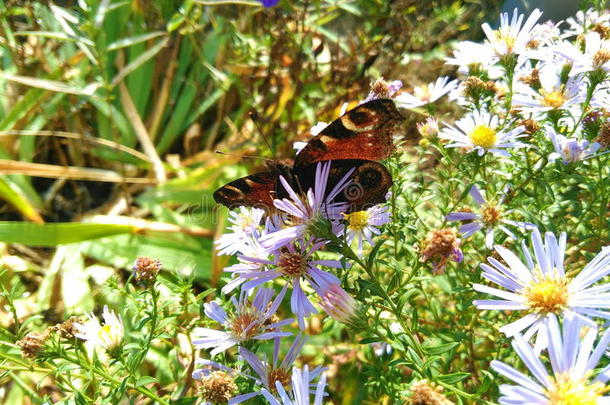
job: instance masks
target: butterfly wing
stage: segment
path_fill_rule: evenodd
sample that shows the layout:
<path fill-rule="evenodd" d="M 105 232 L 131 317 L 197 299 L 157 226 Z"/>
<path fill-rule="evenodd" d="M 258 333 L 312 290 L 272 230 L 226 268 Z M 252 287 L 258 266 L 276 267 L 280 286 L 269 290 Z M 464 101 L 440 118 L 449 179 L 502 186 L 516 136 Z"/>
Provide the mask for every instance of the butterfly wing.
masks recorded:
<path fill-rule="evenodd" d="M 320 161 L 343 159 L 356 159 L 379 160 L 386 158 L 394 151 L 393 136 L 399 125 L 404 119 L 396 108 L 393 101 L 388 99 L 375 99 L 361 105 L 347 112 L 329 125 L 317 136 L 310 140 L 297 156 L 294 165 L 296 167 L 304 167 L 312 163 Z"/>
<path fill-rule="evenodd" d="M 392 177 L 386 167 L 377 162 L 359 159 L 332 160 L 325 195 L 328 195 L 348 172 L 353 169 L 348 186 L 332 201 L 349 203 L 348 213 L 363 210 L 375 205 L 386 201 L 385 197 L 392 185 Z M 288 181 L 294 189 L 301 193 L 315 186 L 315 174 L 318 163 L 314 163 L 304 167 L 292 169 L 292 178 Z M 287 198 L 287 193 L 279 183 L 276 198 Z"/>
<path fill-rule="evenodd" d="M 257 173 L 240 178 L 229 183 L 216 190 L 213 195 L 215 201 L 230 208 L 241 206 L 265 208 L 266 207 L 272 207 L 279 173 L 270 171 Z"/>

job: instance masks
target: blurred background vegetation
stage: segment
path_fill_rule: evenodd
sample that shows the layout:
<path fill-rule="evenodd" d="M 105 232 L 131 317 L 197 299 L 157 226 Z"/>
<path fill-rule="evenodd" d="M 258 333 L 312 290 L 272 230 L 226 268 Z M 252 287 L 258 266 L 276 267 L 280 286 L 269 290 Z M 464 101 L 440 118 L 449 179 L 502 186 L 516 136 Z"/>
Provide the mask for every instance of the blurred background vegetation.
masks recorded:
<path fill-rule="evenodd" d="M 280 158 L 293 157 L 292 141 L 305 140 L 313 123 L 335 119 L 342 104 L 365 98 L 371 82 L 380 77 L 403 80 L 407 90 L 452 72 L 442 61 L 454 42 L 466 39 L 480 40 L 482 21 L 498 21 L 500 0 L 345 0 L 281 1 L 278 6 L 267 10 L 254 0 L 126 0 L 36 2 L 0 0 L 0 283 L 23 288 L 22 299 L 15 303 L 19 318 L 56 322 L 72 314 L 99 309 L 104 303 L 99 290 L 108 279 L 126 280 L 133 259 L 142 255 L 161 259 L 166 270 L 192 277 L 200 290 L 216 285 L 226 261 L 214 255 L 213 240 L 223 232 L 227 211 L 216 207 L 211 195 L 215 188 L 229 180 L 261 168 L 260 160 L 241 159 L 242 154 Z M 415 112 L 407 117 L 403 142 L 404 148 L 416 141 L 415 123 L 425 118 Z M 354 403 L 359 385 L 334 380 L 344 390 L 343 403 Z M 12 317 L 0 310 L 0 326 L 11 330 Z M 446 103 L 439 113 L 441 120 L 451 107 Z M 263 136 L 270 140 L 271 150 L 263 142 Z M 0 387 L 8 376 L 0 374 Z M 340 357 L 328 363 L 342 364 Z"/>

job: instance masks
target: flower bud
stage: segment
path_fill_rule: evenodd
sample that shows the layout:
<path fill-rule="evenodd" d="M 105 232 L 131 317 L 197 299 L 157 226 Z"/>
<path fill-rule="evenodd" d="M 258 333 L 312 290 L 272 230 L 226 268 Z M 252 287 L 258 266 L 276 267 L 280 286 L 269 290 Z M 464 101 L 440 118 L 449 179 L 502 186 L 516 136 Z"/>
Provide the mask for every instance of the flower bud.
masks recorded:
<path fill-rule="evenodd" d="M 357 305 L 353 297 L 337 284 L 332 284 L 321 293 L 320 298 L 320 305 L 325 311 L 329 315 L 334 319 L 343 323 L 349 323 L 354 317 L 357 311 Z"/>

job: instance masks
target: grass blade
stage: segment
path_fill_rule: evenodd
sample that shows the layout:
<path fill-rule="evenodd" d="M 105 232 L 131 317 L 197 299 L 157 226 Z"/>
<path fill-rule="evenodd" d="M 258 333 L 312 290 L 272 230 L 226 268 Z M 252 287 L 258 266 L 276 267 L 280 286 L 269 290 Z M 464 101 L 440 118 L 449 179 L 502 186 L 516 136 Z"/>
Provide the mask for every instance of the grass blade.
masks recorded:
<path fill-rule="evenodd" d="M 136 228 L 130 225 L 112 224 L 84 223 L 57 223 L 37 224 L 28 222 L 0 221 L 0 240 L 6 243 L 16 243 L 25 244 L 29 246 L 53 246 L 84 241 L 104 237 L 135 232 Z"/>

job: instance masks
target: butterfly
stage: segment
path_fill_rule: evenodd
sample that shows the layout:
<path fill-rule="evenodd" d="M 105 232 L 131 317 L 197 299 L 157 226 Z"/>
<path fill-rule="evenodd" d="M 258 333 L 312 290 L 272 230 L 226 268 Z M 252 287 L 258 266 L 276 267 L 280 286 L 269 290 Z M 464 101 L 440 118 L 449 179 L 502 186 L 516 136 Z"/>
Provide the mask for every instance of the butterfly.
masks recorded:
<path fill-rule="evenodd" d="M 386 167 L 375 161 L 386 158 L 394 151 L 393 136 L 403 119 L 391 99 L 375 99 L 362 104 L 347 112 L 331 123 L 315 137 L 311 139 L 297 155 L 292 165 L 272 160 L 267 163 L 268 171 L 252 174 L 229 183 L 216 190 L 213 195 L 216 202 L 231 208 L 242 206 L 265 208 L 272 208 L 274 199 L 287 197 L 287 193 L 278 178 L 282 175 L 293 189 L 304 191 L 314 187 L 316 167 L 319 162 L 332 161 L 326 194 L 351 170 L 350 183 L 334 201 L 350 203 L 350 211 L 357 211 L 378 203 L 385 202 L 385 196 L 392 184 L 392 177 Z"/>

